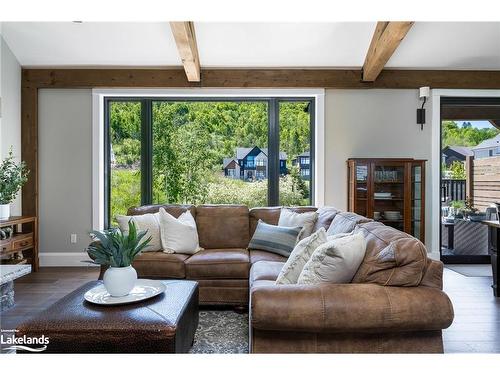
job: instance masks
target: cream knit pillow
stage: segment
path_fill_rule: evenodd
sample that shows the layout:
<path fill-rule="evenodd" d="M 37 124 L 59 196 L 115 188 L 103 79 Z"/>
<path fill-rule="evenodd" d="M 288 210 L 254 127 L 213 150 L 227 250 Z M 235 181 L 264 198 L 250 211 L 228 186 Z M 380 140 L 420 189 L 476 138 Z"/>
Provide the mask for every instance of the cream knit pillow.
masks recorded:
<path fill-rule="evenodd" d="M 316 222 L 318 217 L 318 213 L 314 211 L 300 213 L 296 212 L 284 207 L 281 210 L 279 219 L 278 226 L 287 227 L 303 227 L 298 239 L 299 241 L 311 235 Z"/>
<path fill-rule="evenodd" d="M 276 280 L 276 284 L 296 284 L 304 266 L 316 249 L 318 247 L 327 241 L 326 232 L 324 228 L 322 228 L 310 236 L 305 238 L 298 242 L 283 267 Z"/>
<path fill-rule="evenodd" d="M 121 215 L 117 215 L 116 218 L 119 226 L 123 233 L 128 233 L 128 224 L 131 218 L 135 225 L 138 231 L 143 231 L 147 230 L 147 234 L 142 238 L 141 243 L 151 236 L 151 240 L 149 244 L 142 252 L 155 251 L 162 250 L 160 235 L 159 217 L 159 213 L 152 214 L 147 212 L 147 214 L 130 216 Z"/>
<path fill-rule="evenodd" d="M 336 283 L 350 283 L 357 271 L 365 255 L 366 249 L 366 242 L 364 236 L 360 233 L 333 239 L 321 245 L 316 249 L 307 263 L 304 267 L 298 279 L 298 284 L 314 284 L 323 282 Z"/>

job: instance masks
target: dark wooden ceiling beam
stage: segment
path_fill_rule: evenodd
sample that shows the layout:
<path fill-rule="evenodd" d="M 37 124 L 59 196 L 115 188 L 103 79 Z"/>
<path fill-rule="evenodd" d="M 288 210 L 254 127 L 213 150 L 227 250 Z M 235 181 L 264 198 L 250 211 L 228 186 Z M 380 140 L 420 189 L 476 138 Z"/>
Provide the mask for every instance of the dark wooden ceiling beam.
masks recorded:
<path fill-rule="evenodd" d="M 170 22 L 171 29 L 176 43 L 177 47 L 188 81 L 193 82 L 199 82 L 201 78 L 200 63 L 195 32 L 194 23 L 190 21 L 184 22 Z"/>
<path fill-rule="evenodd" d="M 412 26 L 414 22 L 378 22 L 367 53 L 363 67 L 363 73 L 362 80 L 368 82 L 372 82 L 376 80 L 390 58 L 393 54 Z"/>
<path fill-rule="evenodd" d="M 445 120 L 471 120 L 469 121 L 478 120 L 495 121 L 496 119 L 500 119 L 500 106 L 443 106 L 441 110 L 441 118 Z"/>
<path fill-rule="evenodd" d="M 204 70 L 201 82 L 187 82 L 183 69 L 57 69 L 23 69 L 22 76 L 22 87 L 48 88 L 139 87 L 160 88 L 164 87 L 179 88 L 197 87 L 218 88 L 312 88 L 357 89 L 371 88 L 388 89 L 416 89 L 423 86 L 446 89 L 500 89 L 500 71 L 466 71 L 414 70 L 383 70 L 375 82 L 362 82 L 361 77 L 362 72 L 358 70 L 298 69 L 212 69 Z"/>

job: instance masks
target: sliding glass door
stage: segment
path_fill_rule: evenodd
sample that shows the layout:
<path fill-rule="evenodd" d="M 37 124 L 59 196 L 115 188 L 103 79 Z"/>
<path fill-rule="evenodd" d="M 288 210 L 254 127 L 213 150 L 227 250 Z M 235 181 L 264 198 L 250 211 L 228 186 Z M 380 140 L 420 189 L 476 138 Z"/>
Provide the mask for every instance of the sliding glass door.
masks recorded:
<path fill-rule="evenodd" d="M 442 97 L 441 102 L 441 245 L 441 260 L 445 263 L 490 263 L 488 235 L 488 227 L 480 222 L 486 219 L 491 219 L 491 215 L 496 213 L 500 197 L 500 100 L 496 98 L 480 98 Z"/>
<path fill-rule="evenodd" d="M 106 98 L 106 105 L 107 198 L 107 226 L 114 224 L 114 217 L 118 214 L 125 214 L 129 207 L 148 203 L 163 204 L 244 204 L 250 207 L 273 205 L 312 205 L 313 142 L 314 102 L 311 98 L 259 98 L 253 99 L 171 98 Z"/>

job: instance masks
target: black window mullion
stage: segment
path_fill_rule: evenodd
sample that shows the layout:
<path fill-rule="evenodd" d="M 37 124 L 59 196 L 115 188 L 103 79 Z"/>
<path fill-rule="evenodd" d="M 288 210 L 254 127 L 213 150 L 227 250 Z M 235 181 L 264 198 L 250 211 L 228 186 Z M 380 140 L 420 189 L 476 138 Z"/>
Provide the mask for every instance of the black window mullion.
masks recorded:
<path fill-rule="evenodd" d="M 150 99 L 143 99 L 141 102 L 141 173 L 141 204 L 144 205 L 152 203 L 152 148 L 152 103 Z"/>
<path fill-rule="evenodd" d="M 309 169 L 310 177 L 309 175 L 310 181 L 310 190 L 309 195 L 310 193 L 309 201 L 311 205 L 315 205 L 316 203 L 314 199 L 315 185 L 315 115 L 316 117 L 315 108 L 315 101 L 310 99 L 309 104 L 310 131 L 310 146 L 309 144 L 310 155 L 309 159 L 310 159 Z"/>
<path fill-rule="evenodd" d="M 280 172 L 279 159 L 279 102 L 276 98 L 269 101 L 269 107 L 268 143 L 268 202 L 269 206 L 279 206 L 279 170 Z"/>

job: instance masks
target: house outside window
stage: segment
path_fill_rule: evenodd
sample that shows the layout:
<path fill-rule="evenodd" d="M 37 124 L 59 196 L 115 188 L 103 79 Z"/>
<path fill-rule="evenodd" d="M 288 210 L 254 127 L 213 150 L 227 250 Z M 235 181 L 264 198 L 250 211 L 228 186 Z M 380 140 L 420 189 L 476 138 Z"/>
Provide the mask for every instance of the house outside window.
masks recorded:
<path fill-rule="evenodd" d="M 256 164 L 258 167 L 262 167 L 265 166 L 265 160 L 263 159 L 258 159 L 257 161 L 256 159 Z"/>
<path fill-rule="evenodd" d="M 255 166 L 255 164 L 254 157 L 250 156 L 247 159 L 246 163 L 246 167 L 249 168 L 254 168 Z"/>
<path fill-rule="evenodd" d="M 256 178 L 259 180 L 265 179 L 265 172 L 260 170 L 259 170 L 257 171 L 256 172 Z"/>
<path fill-rule="evenodd" d="M 230 177 L 234 177 L 235 175 L 235 169 L 228 169 L 227 171 L 227 175 Z"/>
<path fill-rule="evenodd" d="M 310 163 L 310 159 L 307 157 L 302 157 L 301 160 L 301 164 L 309 165 Z"/>

